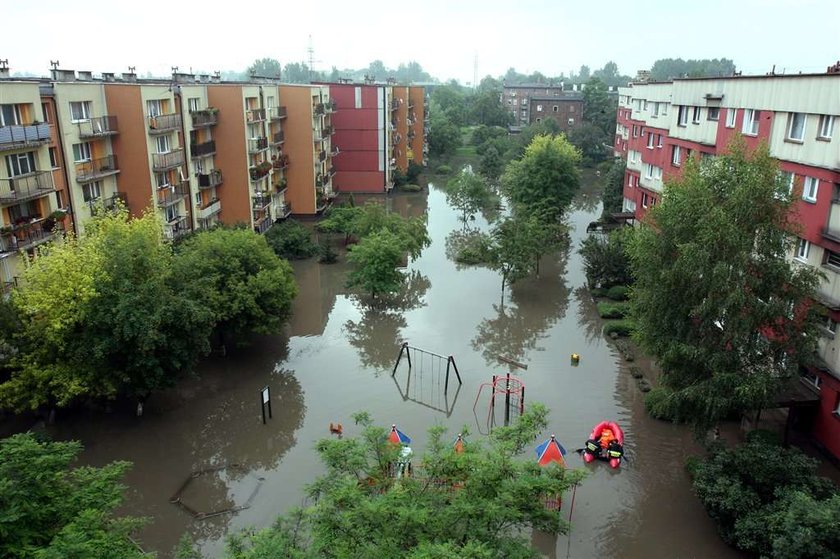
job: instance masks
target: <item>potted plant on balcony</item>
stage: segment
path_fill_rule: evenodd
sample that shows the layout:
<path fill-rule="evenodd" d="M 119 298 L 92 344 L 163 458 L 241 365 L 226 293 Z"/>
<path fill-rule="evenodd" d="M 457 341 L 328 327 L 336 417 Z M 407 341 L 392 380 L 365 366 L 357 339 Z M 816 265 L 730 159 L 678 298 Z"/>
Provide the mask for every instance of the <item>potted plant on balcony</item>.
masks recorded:
<path fill-rule="evenodd" d="M 58 209 L 51 213 L 49 217 L 56 222 L 62 222 L 66 219 L 67 215 L 67 211 L 63 209 Z"/>

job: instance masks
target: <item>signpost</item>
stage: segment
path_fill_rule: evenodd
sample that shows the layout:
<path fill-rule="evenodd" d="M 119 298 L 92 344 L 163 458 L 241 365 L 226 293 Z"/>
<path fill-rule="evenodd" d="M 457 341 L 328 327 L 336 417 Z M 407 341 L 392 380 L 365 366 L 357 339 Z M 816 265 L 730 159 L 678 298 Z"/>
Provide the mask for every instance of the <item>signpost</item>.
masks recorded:
<path fill-rule="evenodd" d="M 268 409 L 268 418 L 272 418 L 272 414 L 270 396 L 270 390 L 268 386 L 266 386 L 260 390 L 261 409 L 262 415 L 262 420 L 263 424 L 266 424 L 266 405 Z"/>

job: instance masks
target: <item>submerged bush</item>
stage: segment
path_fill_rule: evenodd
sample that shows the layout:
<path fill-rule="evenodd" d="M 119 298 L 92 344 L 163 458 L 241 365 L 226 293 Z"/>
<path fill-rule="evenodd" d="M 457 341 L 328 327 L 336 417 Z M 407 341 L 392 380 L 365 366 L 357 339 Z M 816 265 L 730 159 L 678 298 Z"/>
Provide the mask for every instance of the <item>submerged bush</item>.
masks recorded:
<path fill-rule="evenodd" d="M 617 285 L 608 289 L 606 295 L 609 298 L 615 301 L 625 301 L 629 299 L 630 289 L 628 286 L 621 285 Z"/>
<path fill-rule="evenodd" d="M 445 164 L 437 167 L 436 172 L 437 174 L 444 175 L 451 174 L 452 170 L 451 166 Z"/>
<path fill-rule="evenodd" d="M 627 337 L 631 335 L 635 329 L 635 324 L 632 320 L 626 319 L 610 321 L 605 324 L 603 331 L 605 335 L 610 336 L 614 333 L 620 337 Z"/>
<path fill-rule="evenodd" d="M 318 247 L 312 242 L 311 235 L 311 231 L 303 225 L 293 220 L 289 220 L 273 225 L 265 234 L 265 238 L 269 245 L 279 257 L 289 260 L 296 260 L 308 258 L 314 255 L 318 252 Z"/>
<path fill-rule="evenodd" d="M 629 304 L 625 303 L 610 303 L 602 302 L 597 304 L 598 314 L 605 319 L 613 319 L 624 318 L 629 312 Z"/>

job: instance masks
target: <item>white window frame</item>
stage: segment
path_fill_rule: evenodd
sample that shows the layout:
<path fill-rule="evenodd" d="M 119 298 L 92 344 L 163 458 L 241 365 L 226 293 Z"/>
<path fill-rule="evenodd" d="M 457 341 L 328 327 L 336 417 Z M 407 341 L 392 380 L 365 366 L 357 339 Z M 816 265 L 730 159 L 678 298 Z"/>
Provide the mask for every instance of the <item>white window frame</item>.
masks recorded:
<path fill-rule="evenodd" d="M 651 117 L 653 118 L 657 118 L 659 116 L 660 112 L 660 103 L 658 102 L 653 102 L 652 105 Z"/>
<path fill-rule="evenodd" d="M 820 181 L 816 177 L 804 176 L 804 182 L 802 198 L 806 201 L 812 203 L 816 203 L 817 199 L 819 185 Z"/>
<path fill-rule="evenodd" d="M 72 101 L 68 104 L 70 105 L 71 118 L 71 122 L 76 123 L 89 121 L 91 118 L 91 101 Z"/>
<path fill-rule="evenodd" d="M 760 110 L 752 109 L 745 109 L 744 118 L 742 125 L 742 133 L 745 135 L 754 136 L 758 136 L 759 126 Z"/>
<path fill-rule="evenodd" d="M 635 138 L 639 136 L 639 134 L 638 125 L 633 124 L 633 137 Z"/>
<path fill-rule="evenodd" d="M 163 104 L 162 100 L 156 99 L 146 100 L 147 114 L 148 117 L 155 117 L 163 115 Z"/>
<path fill-rule="evenodd" d="M 102 189 L 103 181 L 94 181 L 89 183 L 82 185 L 83 194 L 83 198 L 85 202 L 90 202 L 95 201 L 101 198 L 102 194 Z"/>
<path fill-rule="evenodd" d="M 5 126 L 18 125 L 22 124 L 22 116 L 19 104 L 8 103 L 0 105 L 0 126 Z M 11 111 L 8 115 L 11 118 L 7 118 L 6 110 Z"/>
<path fill-rule="evenodd" d="M 653 171 L 654 166 L 653 165 L 649 163 L 645 163 L 645 177 L 646 179 L 653 180 L 654 176 Z"/>
<path fill-rule="evenodd" d="M 556 113 L 559 111 L 559 106 L 557 105 L 553 105 L 553 112 Z"/>
<path fill-rule="evenodd" d="M 681 147 L 678 145 L 674 145 L 672 148 L 672 153 L 671 162 L 673 166 L 679 167 L 681 164 Z"/>
<path fill-rule="evenodd" d="M 92 160 L 92 147 L 90 142 L 83 142 L 79 143 L 73 144 L 72 148 L 74 159 L 74 163 L 81 163 L 88 162 Z"/>
<path fill-rule="evenodd" d="M 196 97 L 195 97 L 191 98 L 188 98 L 188 108 L 189 112 L 197 112 L 201 109 L 199 108 L 200 98 Z"/>
<path fill-rule="evenodd" d="M 694 106 L 693 109 L 692 119 L 692 123 L 697 124 L 699 124 L 701 120 L 702 114 L 702 108 L 699 106 Z"/>
<path fill-rule="evenodd" d="M 661 134 L 657 134 L 657 146 L 658 148 L 662 148 L 663 146 L 663 135 Z"/>
<path fill-rule="evenodd" d="M 734 108 L 726 108 L 726 117 L 725 128 L 735 128 L 736 124 L 737 110 Z"/>
<path fill-rule="evenodd" d="M 787 140 L 795 142 L 804 142 L 805 135 L 805 131 L 807 124 L 807 114 L 803 113 L 795 113 L 793 112 L 788 114 L 788 122 L 786 138 Z"/>
<path fill-rule="evenodd" d="M 836 334 L 837 328 L 837 321 L 833 320 L 830 316 L 828 316 L 826 322 L 825 328 L 830 332 L 833 334 Z"/>
<path fill-rule="evenodd" d="M 833 134 L 834 121 L 835 119 L 834 115 L 820 115 L 819 127 L 818 134 L 817 138 L 823 140 L 829 140 L 832 138 Z"/>
<path fill-rule="evenodd" d="M 794 258 L 801 262 L 807 262 L 810 250 L 810 243 L 807 239 L 799 238 L 795 250 L 795 254 Z"/>
<path fill-rule="evenodd" d="M 567 126 L 574 126 L 575 122 L 575 119 L 573 118 L 568 118 L 567 124 L 569 125 Z"/>
<path fill-rule="evenodd" d="M 161 154 L 170 153 L 172 149 L 170 139 L 168 135 L 164 134 L 156 137 L 155 142 L 157 153 Z"/>
<path fill-rule="evenodd" d="M 678 126 L 687 126 L 688 120 L 688 106 L 684 105 L 680 105 L 678 111 Z"/>
<path fill-rule="evenodd" d="M 652 150 L 655 146 L 655 136 L 652 132 L 648 131 L 647 148 Z"/>
<path fill-rule="evenodd" d="M 542 112 L 543 110 L 543 106 L 542 104 L 538 104 L 537 107 L 537 112 Z"/>
<path fill-rule="evenodd" d="M 7 171 L 10 178 L 14 178 L 31 174 L 37 172 L 37 161 L 33 150 L 28 152 L 18 153 L 7 155 L 6 160 Z M 10 188 L 13 189 L 13 184 L 10 180 Z M 25 162 L 25 165 L 21 165 L 21 162 Z"/>
<path fill-rule="evenodd" d="M 720 107 L 707 107 L 707 121 L 718 121 L 720 113 Z"/>
<path fill-rule="evenodd" d="M 643 191 L 642 194 L 641 203 L 643 208 L 648 208 L 648 197 L 647 193 Z"/>
<path fill-rule="evenodd" d="M 813 386 L 818 390 L 821 390 L 821 379 L 819 375 L 815 372 L 810 372 L 803 374 L 801 378 L 807 383 Z"/>

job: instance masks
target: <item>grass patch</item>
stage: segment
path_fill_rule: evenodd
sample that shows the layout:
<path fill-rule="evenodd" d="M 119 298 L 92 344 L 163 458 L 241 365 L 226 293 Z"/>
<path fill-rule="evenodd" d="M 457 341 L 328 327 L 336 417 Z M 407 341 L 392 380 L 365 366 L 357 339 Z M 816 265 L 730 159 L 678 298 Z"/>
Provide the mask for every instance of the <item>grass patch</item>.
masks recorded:
<path fill-rule="evenodd" d="M 632 320 L 626 319 L 608 321 L 604 326 L 603 331 L 605 335 L 610 336 L 614 333 L 619 337 L 627 337 L 631 335 L 635 329 L 635 324 Z"/>
<path fill-rule="evenodd" d="M 630 292 L 630 288 L 627 286 L 618 285 L 612 287 L 607 290 L 606 296 L 611 299 L 615 301 L 624 301 L 628 300 Z"/>
<path fill-rule="evenodd" d="M 597 304 L 598 312 L 601 318 L 608 319 L 617 319 L 624 318 L 629 312 L 629 303 L 625 302 L 616 302 L 612 303 L 608 302 L 601 302 Z"/>
<path fill-rule="evenodd" d="M 406 184 L 402 186 L 398 189 L 404 192 L 418 192 L 422 191 L 422 187 L 420 185 L 414 184 Z"/>

